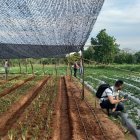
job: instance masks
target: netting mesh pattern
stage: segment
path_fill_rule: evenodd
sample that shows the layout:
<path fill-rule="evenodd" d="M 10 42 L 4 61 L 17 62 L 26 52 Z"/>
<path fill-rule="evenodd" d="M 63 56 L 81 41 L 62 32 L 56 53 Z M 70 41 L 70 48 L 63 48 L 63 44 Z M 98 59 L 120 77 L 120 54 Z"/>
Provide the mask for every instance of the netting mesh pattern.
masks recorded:
<path fill-rule="evenodd" d="M 0 58 L 18 58 L 35 57 L 33 58 L 40 57 L 45 57 L 59 55 L 68 53 L 80 50 L 81 46 L 82 48 L 87 40 L 99 13 L 104 2 L 104 0 L 0 0 Z"/>

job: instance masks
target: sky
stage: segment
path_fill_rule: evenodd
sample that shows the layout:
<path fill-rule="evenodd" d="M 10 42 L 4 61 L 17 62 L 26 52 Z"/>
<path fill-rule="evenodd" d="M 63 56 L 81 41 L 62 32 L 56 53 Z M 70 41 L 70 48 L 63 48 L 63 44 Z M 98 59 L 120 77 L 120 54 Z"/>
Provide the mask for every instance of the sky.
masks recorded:
<path fill-rule="evenodd" d="M 91 37 L 96 37 L 96 36 L 99 32 L 102 29 L 106 29 L 108 34 L 115 37 L 117 41 L 118 44 L 120 44 L 120 48 L 123 49 L 127 48 L 132 50 L 133 51 L 140 51 L 140 0 L 105 0 L 105 2 L 100 13 L 92 31 L 86 45 L 89 45 Z"/>

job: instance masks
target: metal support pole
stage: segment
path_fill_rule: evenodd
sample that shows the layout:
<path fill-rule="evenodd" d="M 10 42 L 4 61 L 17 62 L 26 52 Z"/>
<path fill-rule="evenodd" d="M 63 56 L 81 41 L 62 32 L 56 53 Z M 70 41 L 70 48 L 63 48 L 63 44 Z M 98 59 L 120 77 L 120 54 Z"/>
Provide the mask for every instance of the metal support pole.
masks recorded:
<path fill-rule="evenodd" d="M 25 63 L 26 71 L 26 75 L 28 73 L 27 68 L 27 58 L 26 60 L 26 65 Z"/>
<path fill-rule="evenodd" d="M 66 63 L 65 66 L 66 64 L 65 72 L 65 76 L 67 76 L 67 61 Z"/>
<path fill-rule="evenodd" d="M 9 63 L 7 59 L 5 62 L 5 67 L 4 65 L 5 71 L 5 79 L 7 82 L 8 78 L 9 66 Z"/>
<path fill-rule="evenodd" d="M 70 59 L 70 55 L 69 53 L 68 60 L 70 73 L 70 81 L 72 81 L 72 65 L 69 59 Z"/>
<path fill-rule="evenodd" d="M 42 66 L 43 64 L 43 73 L 45 76 L 45 67 L 43 62 Z"/>
<path fill-rule="evenodd" d="M 69 76 L 69 63 L 68 61 L 67 70 L 67 76 Z"/>
<path fill-rule="evenodd" d="M 69 66 L 68 65 L 70 64 L 67 64 L 66 76 L 68 76 L 68 68 Z"/>
<path fill-rule="evenodd" d="M 21 64 L 19 59 L 19 63 L 20 73 L 21 75 Z"/>
<path fill-rule="evenodd" d="M 57 69 L 56 62 L 57 62 L 55 58 L 55 72 L 57 77 Z"/>
<path fill-rule="evenodd" d="M 34 74 L 34 68 L 32 62 L 30 61 L 32 72 L 33 76 Z"/>
<path fill-rule="evenodd" d="M 81 96 L 82 100 L 84 100 L 85 94 L 84 79 L 84 62 L 83 51 L 83 47 L 81 50 L 81 57 L 83 70 L 82 75 L 82 98 Z"/>
<path fill-rule="evenodd" d="M 72 65 L 70 63 L 70 80 L 72 80 Z"/>
<path fill-rule="evenodd" d="M 5 79 L 7 82 L 8 78 L 8 68 L 5 68 Z"/>
<path fill-rule="evenodd" d="M 43 67 L 42 68 L 44 76 L 45 74 L 45 68 L 44 59 L 41 59 L 41 63 Z"/>

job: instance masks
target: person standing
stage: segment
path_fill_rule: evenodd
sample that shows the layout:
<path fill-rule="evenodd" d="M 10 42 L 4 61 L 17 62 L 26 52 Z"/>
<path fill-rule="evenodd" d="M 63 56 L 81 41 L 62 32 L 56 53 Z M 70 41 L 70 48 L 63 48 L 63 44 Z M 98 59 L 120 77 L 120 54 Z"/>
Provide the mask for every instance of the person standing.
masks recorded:
<path fill-rule="evenodd" d="M 4 68 L 5 70 L 5 79 L 6 81 L 8 77 L 8 73 L 9 65 L 8 60 L 5 60 Z"/>
<path fill-rule="evenodd" d="M 74 77 L 77 77 L 77 69 L 79 69 L 79 67 L 77 61 L 74 63 Z"/>

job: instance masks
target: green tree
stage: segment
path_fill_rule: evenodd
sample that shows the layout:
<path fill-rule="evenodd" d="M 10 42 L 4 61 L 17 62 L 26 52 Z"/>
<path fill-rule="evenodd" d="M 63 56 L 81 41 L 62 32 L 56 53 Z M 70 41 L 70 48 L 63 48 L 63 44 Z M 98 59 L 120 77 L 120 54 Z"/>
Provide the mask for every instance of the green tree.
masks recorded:
<path fill-rule="evenodd" d="M 136 58 L 133 54 L 129 53 L 127 53 L 126 57 L 127 55 L 127 57 L 126 61 L 127 59 L 126 63 L 129 64 L 135 64 L 136 62 Z"/>
<path fill-rule="evenodd" d="M 114 62 L 120 64 L 126 63 L 127 64 L 132 64 L 136 63 L 136 59 L 135 55 L 134 55 L 130 53 L 124 52 L 126 51 L 120 51 L 116 56 Z"/>
<path fill-rule="evenodd" d="M 71 55 L 67 57 L 67 59 L 70 64 L 74 64 L 75 61 L 79 61 L 80 59 L 80 54 L 76 52 L 77 53 L 71 54 Z"/>
<path fill-rule="evenodd" d="M 95 37 L 97 38 L 91 38 L 91 43 L 94 47 L 95 52 L 94 53 L 94 57 L 95 61 L 99 62 L 100 63 L 104 63 L 106 64 L 113 63 L 113 62 L 115 58 L 116 53 L 120 52 L 119 51 L 119 46 L 116 42 L 116 39 L 114 37 L 110 36 L 106 33 L 106 29 L 102 29 L 104 30 L 101 30 L 97 36 Z"/>
<path fill-rule="evenodd" d="M 139 63 L 140 63 L 140 51 L 136 53 L 135 52 L 136 62 Z"/>
<path fill-rule="evenodd" d="M 92 60 L 94 60 L 94 51 L 95 53 L 93 46 L 90 46 L 86 51 L 85 49 L 83 54 L 85 59 Z"/>

